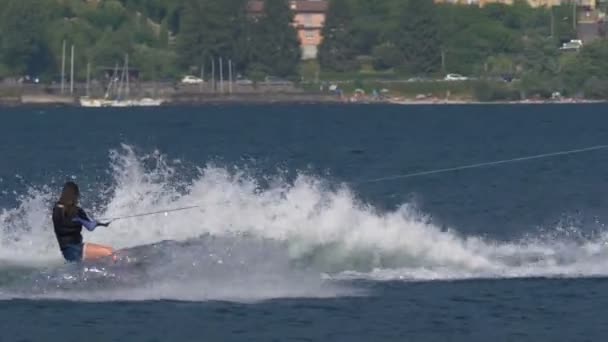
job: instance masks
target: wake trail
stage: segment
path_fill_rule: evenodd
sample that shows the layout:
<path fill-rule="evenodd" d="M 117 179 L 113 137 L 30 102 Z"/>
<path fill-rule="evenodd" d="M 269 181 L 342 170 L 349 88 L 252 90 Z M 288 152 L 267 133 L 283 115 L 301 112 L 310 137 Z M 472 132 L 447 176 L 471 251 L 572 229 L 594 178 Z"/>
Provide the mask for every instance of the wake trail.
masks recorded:
<path fill-rule="evenodd" d="M 335 294 L 341 291 L 323 288 L 328 279 L 410 280 L 526 277 L 531 276 L 608 276 L 607 232 L 603 232 L 594 238 L 574 240 L 567 236 L 539 235 L 507 242 L 499 242 L 477 236 L 465 236 L 452 229 L 444 230 L 433 224 L 429 216 L 421 213 L 411 203 L 405 203 L 394 210 L 381 212 L 372 205 L 359 200 L 354 192 L 346 186 L 330 188 L 322 178 L 300 174 L 291 184 L 279 178 L 271 180 L 264 190 L 246 173 L 208 165 L 201 167 L 191 179 L 180 179 L 180 170 L 160 154 L 138 155 L 131 146 L 123 146 L 122 150 L 111 152 L 112 187 L 97 192 L 107 194 L 93 216 L 121 218 L 109 227 L 85 234 L 85 241 L 111 245 L 118 249 L 146 246 L 142 253 L 153 255 L 158 251 L 162 252 L 144 275 L 153 282 L 132 289 L 100 288 L 96 295 L 102 298 L 121 298 L 122 294 L 135 292 L 146 298 L 158 296 L 179 297 L 183 294 L 190 299 L 228 296 L 258 298 L 273 292 L 283 296 Z M 44 187 L 31 190 L 17 208 L 5 210 L 0 214 L 0 260 L 18 264 L 61 265 L 48 211 L 55 194 Z M 163 240 L 186 243 L 182 245 L 162 244 Z M 185 207 L 189 210 L 170 212 L 166 209 Z M 220 289 L 233 289 L 222 295 Z M 162 287 L 151 289 L 152 283 Z"/>

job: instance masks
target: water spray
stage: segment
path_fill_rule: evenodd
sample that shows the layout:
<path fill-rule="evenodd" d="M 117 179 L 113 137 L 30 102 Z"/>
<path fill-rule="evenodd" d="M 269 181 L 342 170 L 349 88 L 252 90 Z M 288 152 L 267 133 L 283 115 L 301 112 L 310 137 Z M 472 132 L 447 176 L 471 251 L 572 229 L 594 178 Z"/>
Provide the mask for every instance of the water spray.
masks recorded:
<path fill-rule="evenodd" d="M 351 184 L 361 184 L 395 180 L 435 174 L 445 173 L 455 171 L 485 167 L 533 160 L 568 155 L 576 154 L 600 150 L 608 149 L 608 145 L 598 145 L 583 148 L 547 153 L 494 161 L 484 162 L 460 166 L 447 168 L 422 171 L 412 173 L 395 175 L 360 181 Z M 202 207 L 199 205 L 176 208 L 125 216 L 110 218 L 104 221 L 110 222 L 132 218 L 143 217 L 162 214 L 166 217 L 169 213 L 194 209 Z"/>

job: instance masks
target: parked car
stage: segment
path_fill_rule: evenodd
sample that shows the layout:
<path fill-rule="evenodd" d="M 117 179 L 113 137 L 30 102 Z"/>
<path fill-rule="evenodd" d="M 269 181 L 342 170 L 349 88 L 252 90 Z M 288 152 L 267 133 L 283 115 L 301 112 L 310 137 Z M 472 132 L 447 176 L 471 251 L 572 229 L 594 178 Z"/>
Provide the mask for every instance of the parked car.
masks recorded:
<path fill-rule="evenodd" d="M 266 76 L 264 82 L 271 85 L 282 86 L 289 86 L 293 85 L 293 82 L 278 77 L 272 76 Z"/>
<path fill-rule="evenodd" d="M 446 81 L 463 81 L 468 80 L 468 78 L 464 76 L 457 74 L 447 74 L 444 79 Z"/>
<path fill-rule="evenodd" d="M 583 44 L 582 40 L 577 40 L 571 40 L 568 42 L 563 43 L 561 47 L 560 46 L 560 50 L 567 51 L 578 51 L 581 47 L 582 49 Z"/>
<path fill-rule="evenodd" d="M 190 75 L 186 75 L 181 81 L 181 83 L 186 84 L 199 84 L 203 83 L 203 80 L 200 78 Z"/>
<path fill-rule="evenodd" d="M 36 84 L 40 83 L 40 79 L 37 77 L 33 77 L 29 75 L 25 75 L 17 80 L 21 83 L 30 84 Z"/>
<path fill-rule="evenodd" d="M 253 81 L 249 79 L 243 78 L 237 78 L 235 81 L 236 84 L 239 85 L 253 85 Z"/>

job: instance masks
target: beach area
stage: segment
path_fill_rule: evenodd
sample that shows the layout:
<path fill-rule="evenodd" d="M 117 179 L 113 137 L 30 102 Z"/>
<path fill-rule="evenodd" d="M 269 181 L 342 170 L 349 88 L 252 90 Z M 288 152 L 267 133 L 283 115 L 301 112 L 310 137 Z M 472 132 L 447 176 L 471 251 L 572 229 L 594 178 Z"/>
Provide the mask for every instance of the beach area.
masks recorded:
<path fill-rule="evenodd" d="M 508 100 L 480 101 L 471 94 L 462 94 L 455 96 L 450 96 L 449 92 L 442 96 L 435 94 L 405 94 L 398 90 L 393 91 L 384 88 L 381 94 L 374 90 L 368 93 L 361 89 L 337 92 L 323 91 L 310 91 L 311 86 L 306 89 L 294 86 L 249 85 L 245 86 L 234 86 L 229 90 L 227 85 L 223 91 L 218 88 L 212 90 L 208 84 L 204 87 L 177 85 L 173 83 L 148 82 L 140 84 L 131 91 L 132 98 L 147 98 L 158 99 L 161 106 L 220 104 L 241 104 L 288 103 L 296 104 L 309 103 L 350 104 L 383 104 L 406 105 L 455 105 L 498 104 L 502 105 L 515 104 L 563 104 L 602 103 L 607 101 L 578 98 L 571 98 L 559 97 L 549 99 L 535 98 L 519 100 Z M 86 94 L 94 91 L 98 99 L 104 97 L 103 90 L 91 87 L 87 88 L 85 84 L 77 84 L 72 94 L 65 90 L 63 95 L 58 85 L 24 84 L 0 84 L 0 106 L 58 106 L 81 107 L 80 98 L 87 98 Z"/>

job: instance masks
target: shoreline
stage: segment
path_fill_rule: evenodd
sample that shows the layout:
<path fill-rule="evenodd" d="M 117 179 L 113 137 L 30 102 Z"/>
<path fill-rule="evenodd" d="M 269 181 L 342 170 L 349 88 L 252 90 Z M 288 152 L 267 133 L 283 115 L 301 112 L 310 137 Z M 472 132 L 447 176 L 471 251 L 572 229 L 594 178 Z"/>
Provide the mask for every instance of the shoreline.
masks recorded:
<path fill-rule="evenodd" d="M 608 100 L 603 100 L 566 99 L 562 100 L 530 100 L 508 101 L 495 101 L 487 102 L 471 100 L 469 101 L 462 100 L 434 101 L 388 101 L 388 103 L 405 106 L 414 105 L 459 105 L 457 104 L 466 105 L 547 105 L 558 104 L 562 105 L 573 104 L 591 104 L 608 103 Z"/>
<path fill-rule="evenodd" d="M 493 101 L 489 102 L 456 99 L 452 100 L 428 99 L 379 98 L 343 97 L 335 95 L 301 92 L 296 93 L 255 93 L 224 95 L 180 95 L 166 97 L 161 105 L 156 107 L 200 106 L 209 105 L 236 104 L 325 104 L 348 105 L 385 105 L 408 106 L 477 105 L 541 105 L 596 104 L 607 103 L 608 100 L 570 99 L 548 100 Z M 47 107 L 51 106 L 62 107 L 87 108 L 82 106 L 76 96 L 66 96 L 47 94 L 25 94 L 0 97 L 0 107 Z M 101 107 L 105 108 L 120 108 L 118 107 Z"/>

